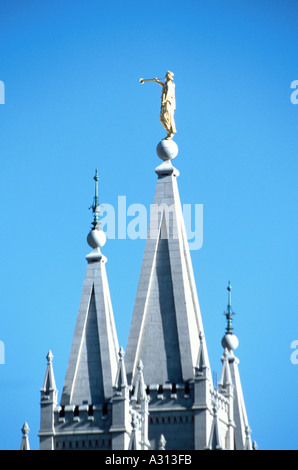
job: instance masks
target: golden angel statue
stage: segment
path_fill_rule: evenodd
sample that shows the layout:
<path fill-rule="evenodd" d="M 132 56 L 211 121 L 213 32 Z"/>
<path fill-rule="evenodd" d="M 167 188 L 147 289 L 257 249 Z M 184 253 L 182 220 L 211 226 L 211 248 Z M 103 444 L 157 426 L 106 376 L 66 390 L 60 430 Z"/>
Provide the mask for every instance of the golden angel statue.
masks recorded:
<path fill-rule="evenodd" d="M 163 88 L 161 96 L 161 101 L 160 120 L 163 126 L 167 130 L 167 135 L 166 140 L 171 140 L 176 132 L 176 128 L 174 118 L 174 112 L 176 108 L 175 93 L 175 85 L 173 81 L 174 74 L 168 70 L 164 79 L 152 78 L 154 79 L 140 79 L 140 83 L 144 83 L 146 81 L 154 81 L 159 84 Z M 165 80 L 164 82 L 161 80 Z"/>

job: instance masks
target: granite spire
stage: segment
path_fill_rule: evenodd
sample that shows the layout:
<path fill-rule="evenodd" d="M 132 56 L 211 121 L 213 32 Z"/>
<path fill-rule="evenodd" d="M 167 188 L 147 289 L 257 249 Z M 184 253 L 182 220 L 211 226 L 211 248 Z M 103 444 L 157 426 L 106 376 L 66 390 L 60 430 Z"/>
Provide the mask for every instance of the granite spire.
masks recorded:
<path fill-rule="evenodd" d="M 232 417 L 234 430 L 233 448 L 236 450 L 252 450 L 252 444 L 250 436 L 251 432 L 248 421 L 238 366 L 240 360 L 233 354 L 239 344 L 238 338 L 232 331 L 232 320 L 234 313 L 232 309 L 231 295 L 232 287 L 229 281 L 228 289 L 228 305 L 225 314 L 227 321 L 226 333 L 222 339 L 222 345 L 224 349 L 224 354 L 222 360 L 222 370 L 219 384 L 221 392 L 227 396 L 232 396 L 230 411 L 232 412 Z"/>
<path fill-rule="evenodd" d="M 154 202 L 152 207 L 148 237 L 147 238 L 133 315 L 126 352 L 126 366 L 129 379 L 134 379 L 139 361 L 142 360 L 144 367 L 144 378 L 146 384 L 182 383 L 193 379 L 196 364 L 200 347 L 205 349 L 201 352 L 208 368 L 209 361 L 205 343 L 201 344 L 200 337 L 203 333 L 203 326 L 184 222 L 177 183 L 178 171 L 173 167 L 171 160 L 178 154 L 178 148 L 175 142 L 171 140 L 164 140 L 157 146 L 157 152 L 163 163 L 155 170 L 158 176 Z"/>
<path fill-rule="evenodd" d="M 95 404 L 102 403 L 112 395 L 118 366 L 118 353 L 119 349 L 105 265 L 107 260 L 100 250 L 104 246 L 106 239 L 105 233 L 101 230 L 98 217 L 100 209 L 98 194 L 98 175 L 97 170 L 94 177 L 95 183 L 95 195 L 92 207 L 94 217 L 91 230 L 87 238 L 88 244 L 94 249 L 86 257 L 88 263 L 72 346 L 60 405 L 80 405 L 84 403 Z"/>

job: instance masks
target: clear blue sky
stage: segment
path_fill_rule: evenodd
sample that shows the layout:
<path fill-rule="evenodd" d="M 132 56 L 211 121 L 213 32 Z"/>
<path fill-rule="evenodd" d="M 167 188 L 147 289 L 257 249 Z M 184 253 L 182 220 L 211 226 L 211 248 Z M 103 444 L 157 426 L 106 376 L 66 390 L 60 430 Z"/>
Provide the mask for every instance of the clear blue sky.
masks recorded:
<path fill-rule="evenodd" d="M 125 195 L 128 203 L 152 204 L 156 182 L 154 169 L 159 163 L 154 149 L 165 133 L 159 121 L 160 89 L 155 83 L 139 84 L 139 77 L 162 77 L 168 69 L 175 73 L 177 108 L 176 113 L 178 156 L 174 163 L 181 173 L 178 182 L 182 202 L 204 205 L 204 241 L 202 249 L 191 252 L 211 365 L 220 376 L 221 339 L 225 326 L 223 312 L 227 303 L 227 284 L 230 279 L 233 287 L 234 328 L 240 342 L 237 354 L 252 436 L 262 449 L 298 449 L 298 366 L 291 363 L 291 342 L 298 339 L 297 250 L 297 209 L 298 107 L 291 103 L 291 82 L 298 79 L 297 59 L 298 41 L 298 2 L 293 0 L 192 0 L 164 2 L 116 1 L 1 0 L 0 35 L 0 79 L 5 83 L 5 104 L 0 106 L 1 204 L 0 339 L 5 343 L 5 364 L 0 366 L 0 449 L 17 449 L 20 445 L 22 424 L 29 421 L 31 448 L 38 449 L 39 401 L 46 365 L 46 354 L 50 348 L 54 355 L 54 369 L 60 399 L 86 269 L 87 235 L 91 221 L 90 205 L 93 197 L 93 178 L 95 167 L 100 172 L 100 201 L 116 205 L 118 196 Z M 117 240 L 108 240 L 103 250 L 108 259 L 107 269 L 119 341 L 125 349 L 144 248 L 144 240 Z"/>

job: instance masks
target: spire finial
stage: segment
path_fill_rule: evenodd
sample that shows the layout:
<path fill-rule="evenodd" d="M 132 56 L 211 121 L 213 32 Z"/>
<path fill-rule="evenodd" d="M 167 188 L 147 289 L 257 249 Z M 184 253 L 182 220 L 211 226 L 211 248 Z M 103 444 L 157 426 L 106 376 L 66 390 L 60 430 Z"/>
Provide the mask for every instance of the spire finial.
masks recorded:
<path fill-rule="evenodd" d="M 143 372 L 144 367 L 143 364 L 142 360 L 140 359 L 138 363 L 137 368 L 139 372 Z"/>
<path fill-rule="evenodd" d="M 238 346 L 238 339 L 233 333 L 233 329 L 232 325 L 233 317 L 235 314 L 232 309 L 231 296 L 232 287 L 230 282 L 230 280 L 227 288 L 228 292 L 228 300 L 227 311 L 224 312 L 225 317 L 226 315 L 227 323 L 226 332 L 222 340 L 222 346 L 230 351 L 236 349 Z"/>
<path fill-rule="evenodd" d="M 28 435 L 30 430 L 28 424 L 29 423 L 24 423 L 23 427 L 22 428 L 22 439 L 21 446 L 20 450 L 30 450 L 29 437 Z"/>
<path fill-rule="evenodd" d="M 158 450 L 165 450 L 166 446 L 166 442 L 167 443 L 165 438 L 163 434 L 160 435 Z"/>
<path fill-rule="evenodd" d="M 227 320 L 227 324 L 226 333 L 228 334 L 232 334 L 233 326 L 232 328 L 232 323 L 233 317 L 235 314 L 232 309 L 231 299 L 231 295 L 232 287 L 230 282 L 230 280 L 227 288 L 228 292 L 228 299 L 227 312 L 224 312 L 225 315 Z"/>
<path fill-rule="evenodd" d="M 50 349 L 46 357 L 49 365 L 50 363 L 51 365 L 54 356 L 53 355 L 51 350 Z"/>
<path fill-rule="evenodd" d="M 123 347 L 121 346 L 119 351 L 118 354 L 119 360 L 120 360 L 122 361 L 124 357 L 125 353 Z"/>
<path fill-rule="evenodd" d="M 92 223 L 94 230 L 97 226 L 99 221 L 99 217 L 100 207 L 98 195 L 98 185 L 99 177 L 97 169 L 96 170 L 95 175 L 93 179 L 94 179 L 95 183 L 95 194 L 93 203 L 91 207 L 94 215 L 94 219 Z"/>
<path fill-rule="evenodd" d="M 20 450 L 30 450 L 29 438 L 28 435 L 30 430 L 27 422 L 25 422 L 22 428 L 22 438 Z"/>
<path fill-rule="evenodd" d="M 28 435 L 30 430 L 27 422 L 25 422 L 21 430 L 22 430 L 22 434 L 25 436 L 27 436 Z"/>
<path fill-rule="evenodd" d="M 94 216 L 92 224 L 92 228 L 87 237 L 87 241 L 89 245 L 94 249 L 100 248 L 105 245 L 106 240 L 106 236 L 104 232 L 100 228 L 99 217 L 100 211 L 100 207 L 98 193 L 98 185 L 99 177 L 97 168 L 95 174 L 94 178 L 95 184 L 95 194 L 92 206 L 91 206 Z"/>

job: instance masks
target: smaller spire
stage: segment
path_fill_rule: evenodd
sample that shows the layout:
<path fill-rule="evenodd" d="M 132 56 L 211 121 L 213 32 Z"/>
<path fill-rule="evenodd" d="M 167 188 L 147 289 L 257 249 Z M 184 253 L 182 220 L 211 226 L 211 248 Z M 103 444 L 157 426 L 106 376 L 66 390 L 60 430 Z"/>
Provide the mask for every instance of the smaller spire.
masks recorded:
<path fill-rule="evenodd" d="M 167 442 L 163 434 L 161 434 L 160 437 L 159 441 L 158 450 L 166 450 L 166 442 Z"/>
<path fill-rule="evenodd" d="M 144 367 L 142 360 L 140 359 L 137 367 L 139 374 L 143 373 Z"/>
<path fill-rule="evenodd" d="M 127 383 L 126 370 L 125 372 L 124 355 L 125 355 L 123 347 L 121 347 L 118 353 L 118 359 L 119 357 L 118 366 L 114 388 L 117 394 L 121 394 L 121 392 L 122 388 L 126 388 L 128 384 Z"/>
<path fill-rule="evenodd" d="M 140 359 L 138 364 L 137 369 L 138 370 L 135 384 L 134 391 L 132 398 L 132 400 L 138 403 L 145 399 L 146 395 L 146 388 L 144 380 L 143 372 L 144 368 L 142 360 Z"/>
<path fill-rule="evenodd" d="M 221 358 L 222 362 L 222 367 L 220 379 L 218 384 L 221 390 L 221 391 L 226 390 L 227 390 L 228 387 L 232 385 L 231 370 L 230 372 L 229 361 L 228 363 L 229 357 L 228 351 L 226 348 L 224 351 L 223 357 Z"/>
<path fill-rule="evenodd" d="M 128 450 L 140 450 L 139 437 L 140 439 L 139 422 L 139 421 L 136 413 L 133 413 L 132 416 L 132 422 L 131 420 L 132 429 Z"/>
<path fill-rule="evenodd" d="M 245 428 L 245 434 L 246 438 L 245 443 L 245 450 L 253 450 L 253 446 L 251 440 L 251 430 L 249 426 L 247 425 Z"/>
<path fill-rule="evenodd" d="M 218 412 L 219 405 L 218 400 L 218 396 L 219 395 L 215 394 L 212 401 L 213 416 L 213 420 L 209 439 L 208 449 L 213 450 L 220 450 L 223 448 L 221 443 L 221 439 L 219 423 Z"/>
<path fill-rule="evenodd" d="M 195 375 L 198 376 L 203 375 L 204 371 L 206 371 L 207 368 L 206 355 L 205 347 L 204 342 L 204 335 L 201 331 L 199 334 L 200 343 L 197 361 L 195 368 Z"/>
<path fill-rule="evenodd" d="M 123 361 L 123 360 L 125 353 L 123 348 L 122 345 L 118 353 L 119 361 Z"/>
<path fill-rule="evenodd" d="M 27 422 L 25 422 L 22 428 L 22 440 L 20 450 L 30 450 L 30 447 L 29 440 L 28 436 L 30 429 Z"/>
<path fill-rule="evenodd" d="M 56 395 L 57 395 L 57 391 L 54 374 L 53 369 L 52 361 L 54 356 L 53 355 L 51 350 L 50 349 L 46 357 L 47 361 L 47 367 L 45 376 L 42 389 L 41 390 L 42 395 L 48 395 L 52 392 Z"/>

